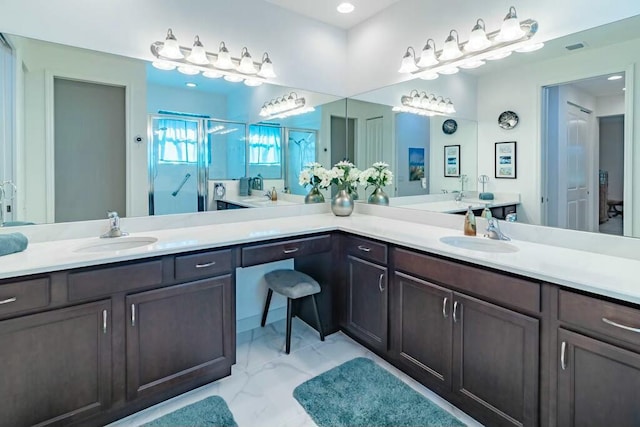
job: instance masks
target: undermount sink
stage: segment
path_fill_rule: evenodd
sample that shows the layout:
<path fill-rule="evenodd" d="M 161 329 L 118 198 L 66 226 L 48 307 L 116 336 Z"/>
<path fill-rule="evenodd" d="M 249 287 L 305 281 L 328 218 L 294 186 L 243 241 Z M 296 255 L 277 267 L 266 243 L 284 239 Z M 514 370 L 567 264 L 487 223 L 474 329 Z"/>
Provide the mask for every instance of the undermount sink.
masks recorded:
<path fill-rule="evenodd" d="M 159 239 L 152 237 L 115 237 L 117 238 L 104 239 L 100 239 L 100 241 L 86 244 L 74 250 L 74 252 L 111 252 L 132 249 L 153 244 Z"/>
<path fill-rule="evenodd" d="M 496 240 L 480 237 L 452 236 L 440 237 L 440 241 L 446 244 L 460 248 L 465 249 L 484 252 L 499 253 L 511 253 L 519 251 L 519 248 L 511 244 L 504 241 Z"/>

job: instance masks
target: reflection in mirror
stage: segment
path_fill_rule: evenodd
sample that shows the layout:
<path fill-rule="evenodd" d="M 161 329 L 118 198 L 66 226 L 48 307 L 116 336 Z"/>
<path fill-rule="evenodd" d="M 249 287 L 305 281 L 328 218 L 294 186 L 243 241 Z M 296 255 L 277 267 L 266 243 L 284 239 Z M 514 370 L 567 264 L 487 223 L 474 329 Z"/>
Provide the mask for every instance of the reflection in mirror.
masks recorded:
<path fill-rule="evenodd" d="M 3 153 L 14 152 L 2 158 L 3 180 L 10 181 L 17 189 L 10 199 L 2 199 L 3 223 L 17 220 L 41 223 L 106 218 L 106 210 L 117 210 L 121 217 L 199 211 L 215 208 L 212 191 L 214 181 L 228 185 L 227 197 L 238 196 L 240 178 L 258 177 L 262 187 L 284 191 L 286 186 L 301 194 L 296 173 L 302 162 L 315 157 L 320 148 L 330 146 L 330 117 L 337 111 L 344 118 L 344 104 L 338 97 L 269 84 L 253 87 L 227 81 L 159 70 L 144 61 L 5 34 L 6 44 L 2 44 L 1 105 L 16 105 L 15 110 L 2 112 L 3 129 L 15 129 L 15 133 L 3 141 Z M 259 113 L 264 103 L 294 92 L 316 110 L 299 116 L 263 118 Z"/>

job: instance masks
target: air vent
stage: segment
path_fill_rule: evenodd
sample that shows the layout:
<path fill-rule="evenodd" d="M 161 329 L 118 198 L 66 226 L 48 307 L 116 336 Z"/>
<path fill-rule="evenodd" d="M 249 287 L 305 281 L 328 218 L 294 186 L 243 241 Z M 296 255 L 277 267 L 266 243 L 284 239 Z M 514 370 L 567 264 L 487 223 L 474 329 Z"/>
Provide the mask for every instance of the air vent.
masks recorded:
<path fill-rule="evenodd" d="M 571 45 L 565 46 L 566 49 L 570 51 L 581 49 L 585 47 L 585 44 L 580 42 Z"/>

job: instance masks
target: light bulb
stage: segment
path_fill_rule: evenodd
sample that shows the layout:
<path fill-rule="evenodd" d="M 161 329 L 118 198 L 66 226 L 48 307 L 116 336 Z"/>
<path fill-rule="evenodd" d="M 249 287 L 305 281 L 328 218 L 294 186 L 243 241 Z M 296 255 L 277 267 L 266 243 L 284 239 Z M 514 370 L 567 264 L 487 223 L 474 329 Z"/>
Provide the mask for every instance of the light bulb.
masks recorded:
<path fill-rule="evenodd" d="M 234 68 L 234 65 L 232 61 L 231 56 L 223 41 L 221 43 L 219 49 L 218 55 L 214 65 L 217 68 L 226 70 Z"/>
<path fill-rule="evenodd" d="M 171 29 L 168 29 L 166 38 L 164 43 L 162 47 L 158 52 L 158 54 L 164 57 L 171 59 L 180 59 L 184 58 L 179 46 L 177 40 L 173 34 Z"/>
<path fill-rule="evenodd" d="M 263 82 L 261 80 L 253 78 L 249 78 L 244 81 L 244 83 L 246 86 L 255 87 L 262 85 Z"/>
<path fill-rule="evenodd" d="M 458 58 L 463 55 L 460 49 L 458 39 L 458 35 L 456 30 L 451 30 L 449 35 L 446 40 L 441 54 L 439 58 L 440 61 L 445 61 L 452 60 Z M 455 37 L 453 36 L 455 32 Z"/>
<path fill-rule="evenodd" d="M 428 39 L 421 53 L 420 59 L 417 65 L 422 68 L 427 67 L 438 64 L 438 60 L 435 53 L 436 49 L 435 47 L 435 43 L 432 39 Z"/>
<path fill-rule="evenodd" d="M 469 52 L 475 52 L 483 50 L 491 46 L 491 43 L 486 36 L 485 25 L 484 21 L 482 19 L 478 19 L 476 24 L 473 28 L 468 41 L 465 46 L 465 50 Z"/>
<path fill-rule="evenodd" d="M 192 49 L 190 55 L 186 59 L 190 62 L 199 65 L 205 65 L 209 63 L 209 61 L 207 57 L 206 52 L 202 44 L 199 39 L 199 36 L 196 35 Z"/>
<path fill-rule="evenodd" d="M 224 80 L 235 83 L 240 82 L 241 82 L 245 79 L 243 77 L 235 75 L 224 75 Z"/>
<path fill-rule="evenodd" d="M 503 21 L 500 32 L 497 37 L 499 41 L 511 41 L 516 40 L 524 36 L 525 32 L 521 28 L 519 20 L 518 20 L 515 7 L 511 6 L 509 10 Z"/>
<path fill-rule="evenodd" d="M 200 71 L 196 68 L 191 66 L 185 65 L 178 67 L 178 71 L 183 74 L 188 75 L 195 75 L 199 74 Z"/>
<path fill-rule="evenodd" d="M 416 65 L 415 58 L 415 52 L 412 47 L 408 47 L 406 52 L 402 60 L 401 66 L 398 72 L 403 73 L 411 73 L 419 70 Z"/>
<path fill-rule="evenodd" d="M 244 74 L 256 74 L 258 71 L 255 66 L 253 62 L 252 58 L 248 51 L 247 47 L 243 47 L 241 54 L 241 58 L 239 66 L 238 71 Z"/>
<path fill-rule="evenodd" d="M 152 66 L 158 69 L 167 71 L 174 70 L 177 66 L 167 61 L 154 61 L 153 63 L 152 61 Z"/>
<path fill-rule="evenodd" d="M 257 74 L 262 77 L 267 78 L 273 78 L 277 77 L 274 71 L 274 68 L 272 62 L 269 57 L 268 53 L 264 52 L 262 59 L 262 63 L 259 70 Z"/>
<path fill-rule="evenodd" d="M 203 76 L 211 79 L 215 79 L 219 78 L 223 76 L 224 75 L 216 71 L 205 71 L 203 74 Z"/>

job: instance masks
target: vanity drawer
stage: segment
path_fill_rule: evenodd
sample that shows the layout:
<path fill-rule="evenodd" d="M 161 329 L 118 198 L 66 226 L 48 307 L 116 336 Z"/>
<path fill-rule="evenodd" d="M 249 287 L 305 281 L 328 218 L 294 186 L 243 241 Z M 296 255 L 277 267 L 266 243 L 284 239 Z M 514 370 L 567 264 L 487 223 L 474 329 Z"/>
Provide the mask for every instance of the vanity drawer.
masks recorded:
<path fill-rule="evenodd" d="M 68 279 L 68 300 L 72 301 L 111 295 L 120 292 L 128 291 L 162 284 L 162 260 L 150 261 L 111 267 L 102 268 L 74 273 L 69 274 Z"/>
<path fill-rule="evenodd" d="M 356 237 L 348 237 L 345 242 L 345 249 L 347 253 L 358 257 L 359 258 L 387 265 L 387 245 L 367 239 Z"/>
<path fill-rule="evenodd" d="M 610 337 L 640 346 L 640 310 L 611 302 L 563 290 L 559 290 L 559 310 L 558 315 L 560 321 Z"/>
<path fill-rule="evenodd" d="M 175 258 L 175 276 L 176 280 L 187 280 L 214 276 L 227 273 L 232 270 L 232 253 L 231 249 L 224 250 L 210 251 L 193 254 L 177 256 Z"/>
<path fill-rule="evenodd" d="M 50 282 L 49 278 L 41 278 L 8 283 L 0 285 L 0 317 L 24 311 L 46 307 L 50 304 Z"/>
<path fill-rule="evenodd" d="M 450 287 L 474 295 L 512 307 L 518 308 L 537 313 L 541 311 L 541 287 L 539 283 L 457 263 L 402 249 L 394 248 L 392 255 L 395 269 L 416 275 Z"/>
<path fill-rule="evenodd" d="M 242 267 L 246 267 L 290 258 L 324 252 L 331 250 L 331 235 L 316 236 L 264 244 L 242 248 Z"/>

